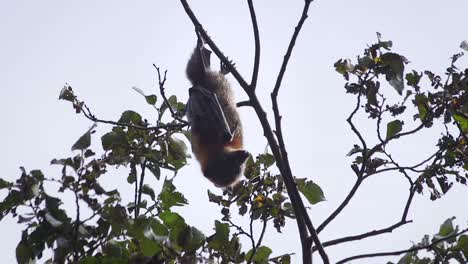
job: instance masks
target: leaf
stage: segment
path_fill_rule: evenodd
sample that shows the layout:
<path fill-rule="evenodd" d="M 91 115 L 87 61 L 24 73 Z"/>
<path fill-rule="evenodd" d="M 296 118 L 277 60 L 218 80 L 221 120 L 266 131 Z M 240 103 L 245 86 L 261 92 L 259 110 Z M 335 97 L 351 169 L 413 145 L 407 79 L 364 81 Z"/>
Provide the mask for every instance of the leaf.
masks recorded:
<path fill-rule="evenodd" d="M 136 112 L 131 110 L 126 110 L 128 111 L 123 112 L 118 122 L 124 123 L 137 124 L 141 124 L 142 122 L 142 118 L 140 114 Z"/>
<path fill-rule="evenodd" d="M 147 163 L 146 166 L 156 178 L 158 181 L 160 178 L 161 173 L 160 168 L 157 164 L 153 163 Z"/>
<path fill-rule="evenodd" d="M 275 159 L 273 155 L 268 153 L 264 153 L 264 154 L 259 155 L 258 159 L 260 163 L 262 163 L 263 164 L 265 168 L 267 168 L 271 166 L 275 163 Z"/>
<path fill-rule="evenodd" d="M 268 260 L 269 256 L 272 252 L 273 251 L 269 248 L 265 246 L 260 246 L 262 247 L 257 248 L 255 252 L 255 254 L 252 259 L 253 263 L 259 263 L 257 264 L 264 263 L 268 263 Z M 252 254 L 253 254 L 253 249 L 252 249 L 246 254 L 245 259 L 248 260 L 250 259 Z"/>
<path fill-rule="evenodd" d="M 17 245 L 16 250 L 16 257 L 18 264 L 21 264 L 26 263 L 24 264 L 30 263 L 30 260 L 34 259 L 34 254 L 32 248 L 29 247 L 22 241 Z"/>
<path fill-rule="evenodd" d="M 452 115 L 455 120 L 460 124 L 461 129 L 463 133 L 468 133 L 468 118 L 463 115 L 456 113 L 455 113 Z"/>
<path fill-rule="evenodd" d="M 143 238 L 139 240 L 139 243 L 141 247 L 141 250 L 144 256 L 149 257 L 150 257 L 156 254 L 161 251 L 161 247 L 156 242 L 146 238 Z"/>
<path fill-rule="evenodd" d="M 194 227 L 190 227 L 188 231 L 185 235 L 184 239 L 186 242 L 184 246 L 184 249 L 189 252 L 193 252 L 200 248 L 204 243 L 205 239 L 204 235 L 201 231 Z"/>
<path fill-rule="evenodd" d="M 186 199 L 185 198 L 182 193 L 178 192 L 175 187 L 170 180 L 165 180 L 163 187 L 158 197 L 161 203 L 161 207 L 165 210 L 169 209 L 174 206 L 182 206 L 188 204 Z"/>
<path fill-rule="evenodd" d="M 404 58 L 398 54 L 389 52 L 381 55 L 381 59 L 383 64 L 389 67 L 389 71 L 385 72 L 386 78 L 390 85 L 394 87 L 397 92 L 401 95 L 404 88 L 403 76 L 404 72 Z"/>
<path fill-rule="evenodd" d="M 185 225 L 185 220 L 177 213 L 172 212 L 168 211 L 164 211 L 166 212 L 162 212 L 159 216 L 163 222 L 165 226 L 169 228 L 170 229 L 172 229 L 178 226 Z"/>
<path fill-rule="evenodd" d="M 72 147 L 72 151 L 75 150 L 82 150 L 86 149 L 90 146 L 91 142 L 91 134 L 95 132 L 94 131 L 93 129 L 97 126 L 96 122 L 91 128 L 76 141 Z"/>
<path fill-rule="evenodd" d="M 402 130 L 403 122 L 399 120 L 395 120 L 393 121 L 388 123 L 387 126 L 387 133 L 386 138 L 387 140 L 391 138 L 401 131 Z"/>
<path fill-rule="evenodd" d="M 468 258 L 468 235 L 461 235 L 458 239 L 458 241 L 456 247 L 458 249 L 462 251 L 465 258 Z"/>
<path fill-rule="evenodd" d="M 8 188 L 14 185 L 12 184 L 14 183 L 11 183 L 7 181 L 3 180 L 5 179 L 0 178 L 0 189 Z"/>
<path fill-rule="evenodd" d="M 157 99 L 156 95 L 152 94 L 154 95 L 151 95 L 145 96 L 146 102 L 151 105 L 155 105 L 157 101 Z"/>
<path fill-rule="evenodd" d="M 121 128 L 114 128 L 113 131 L 106 134 L 101 137 L 102 146 L 105 151 L 112 149 L 115 146 L 128 146 L 128 142 L 127 138 L 125 134 L 122 130 Z"/>
<path fill-rule="evenodd" d="M 60 100 L 64 100 L 68 101 L 73 102 L 76 97 L 74 95 L 72 90 L 70 86 L 66 85 L 65 85 L 60 92 L 59 99 Z"/>
<path fill-rule="evenodd" d="M 466 51 L 468 51 L 468 41 L 466 40 L 465 40 L 461 42 L 460 47 L 461 48 Z"/>
<path fill-rule="evenodd" d="M 454 217 L 453 217 L 444 221 L 444 222 L 440 227 L 438 235 L 443 237 L 451 235 L 454 231 L 455 230 L 453 226 L 453 221 Z"/>
<path fill-rule="evenodd" d="M 155 195 L 154 191 L 148 184 L 144 184 L 142 188 L 142 193 L 149 195 L 154 202 L 155 200 Z"/>
<path fill-rule="evenodd" d="M 133 87 L 131 88 L 140 94 L 145 97 L 147 103 L 151 105 L 155 105 L 157 100 L 157 99 L 156 95 L 152 94 L 154 95 L 145 95 L 145 94 L 142 90 L 137 87 Z"/>
<path fill-rule="evenodd" d="M 363 151 L 363 150 L 359 145 L 355 144 L 354 146 L 353 144 L 353 147 L 348 153 L 346 156 L 351 156 L 355 154 Z"/>
<path fill-rule="evenodd" d="M 216 220 L 215 223 L 215 234 L 210 237 L 210 240 L 208 244 L 212 249 L 218 250 L 218 251 L 223 249 L 225 245 L 229 242 L 229 228 L 228 224 L 224 223 L 219 222 L 221 221 Z"/>
<path fill-rule="evenodd" d="M 322 190 L 319 185 L 318 185 L 311 181 L 306 181 L 306 179 L 304 178 L 299 178 L 301 179 L 296 179 L 296 183 L 298 186 L 299 191 L 304 195 L 311 204 L 315 204 L 325 200 L 325 198 Z"/>

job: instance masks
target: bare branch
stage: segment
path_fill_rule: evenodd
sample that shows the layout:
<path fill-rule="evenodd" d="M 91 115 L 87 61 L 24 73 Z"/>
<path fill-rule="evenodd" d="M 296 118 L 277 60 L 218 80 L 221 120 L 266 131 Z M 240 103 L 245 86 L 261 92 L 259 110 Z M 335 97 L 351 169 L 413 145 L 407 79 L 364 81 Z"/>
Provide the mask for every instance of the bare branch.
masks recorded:
<path fill-rule="evenodd" d="M 304 23 L 308 16 L 308 13 L 309 7 L 312 1 L 308 0 L 305 0 L 305 2 L 300 20 L 295 28 L 295 30 L 291 39 L 286 53 L 283 60 L 280 71 L 278 75 L 274 89 L 272 94 L 277 95 L 288 64 L 290 58 L 296 42 L 298 36 Z"/>
<path fill-rule="evenodd" d="M 249 9 L 252 22 L 253 29 L 255 42 L 255 55 L 254 64 L 251 83 L 250 84 L 252 90 L 254 91 L 256 88 L 259 70 L 260 56 L 260 47 L 261 49 L 260 42 L 259 31 L 255 12 L 252 0 L 248 0 Z"/>
<path fill-rule="evenodd" d="M 249 101 L 240 101 L 242 102 L 238 102 L 236 105 L 237 107 L 252 106 L 251 102 Z"/>
<path fill-rule="evenodd" d="M 416 246 L 409 249 L 396 251 L 366 254 L 358 255 L 346 258 L 337 262 L 337 264 L 340 264 L 348 262 L 352 260 L 375 257 L 390 256 L 395 256 L 407 253 L 421 251 L 419 250 L 429 249 L 441 242 L 443 242 L 459 236 L 464 233 L 468 232 L 468 228 L 457 233 L 434 241 L 430 244 L 426 246 Z"/>
<path fill-rule="evenodd" d="M 331 221 L 335 219 L 338 214 L 344 209 L 355 194 L 363 181 L 363 179 L 362 178 L 358 178 L 348 194 L 347 195 L 343 201 L 333 213 L 321 224 L 319 225 L 317 229 L 317 233 L 320 233 Z"/>
<path fill-rule="evenodd" d="M 331 246 L 343 243 L 348 242 L 364 239 L 370 237 L 375 236 L 386 233 L 390 233 L 394 230 L 404 225 L 413 222 L 411 221 L 401 221 L 399 222 L 386 228 L 375 230 L 361 234 L 352 236 L 349 236 L 324 242 L 321 244 L 325 247 Z M 313 251 L 316 251 L 316 247 L 313 247 Z"/>

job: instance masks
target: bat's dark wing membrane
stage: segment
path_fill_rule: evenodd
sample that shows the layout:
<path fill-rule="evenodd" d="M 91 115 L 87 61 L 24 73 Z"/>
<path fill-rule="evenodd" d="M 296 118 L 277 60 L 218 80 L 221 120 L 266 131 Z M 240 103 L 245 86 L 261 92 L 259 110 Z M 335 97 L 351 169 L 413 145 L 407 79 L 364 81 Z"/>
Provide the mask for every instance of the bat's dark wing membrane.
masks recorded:
<path fill-rule="evenodd" d="M 230 142 L 233 136 L 221 106 L 215 94 L 201 86 L 195 86 L 189 89 L 189 99 L 187 103 L 186 113 L 189 123 L 192 127 L 192 130 L 203 135 L 202 138 L 210 141 L 203 143 L 222 144 Z"/>

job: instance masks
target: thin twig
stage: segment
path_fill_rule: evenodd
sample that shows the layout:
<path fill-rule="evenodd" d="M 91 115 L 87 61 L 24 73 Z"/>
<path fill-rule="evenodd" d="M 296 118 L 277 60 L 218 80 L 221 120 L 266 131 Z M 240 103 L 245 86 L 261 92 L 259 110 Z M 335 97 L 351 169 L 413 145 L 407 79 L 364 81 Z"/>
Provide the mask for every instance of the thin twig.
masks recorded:
<path fill-rule="evenodd" d="M 338 207 L 338 208 L 334 210 L 332 214 L 327 217 L 317 228 L 317 233 L 320 233 L 331 221 L 335 219 L 338 214 L 346 207 L 349 202 L 353 197 L 357 191 L 363 180 L 361 171 L 363 171 L 365 167 L 365 162 L 367 155 L 367 145 L 363 137 L 359 131 L 354 124 L 352 120 L 354 116 L 357 112 L 360 106 L 361 92 L 360 92 L 357 99 L 356 106 L 347 119 L 347 123 L 348 122 L 353 132 L 354 132 L 361 142 L 363 151 L 363 162 L 358 176 L 355 183 L 343 201 Z"/>
<path fill-rule="evenodd" d="M 145 175 L 146 167 L 146 159 L 141 166 L 140 182 L 138 192 L 138 206 L 141 202 L 143 189 Z M 140 212 L 140 208 L 138 207 L 136 207 L 137 212 L 136 215 L 138 216 Z"/>
<path fill-rule="evenodd" d="M 109 124 L 119 126 L 132 128 L 140 130 L 144 130 L 148 131 L 151 130 L 155 130 L 166 129 L 164 130 L 175 128 L 182 128 L 188 125 L 186 124 L 170 124 L 155 126 L 150 126 L 148 127 L 136 125 L 128 123 L 111 121 L 112 120 L 105 120 L 97 118 L 90 110 L 88 106 L 84 104 L 81 110 L 83 111 L 81 111 L 85 117 L 94 122 L 99 123 Z"/>
<path fill-rule="evenodd" d="M 164 86 L 166 81 L 167 71 L 167 70 L 164 71 L 164 75 L 162 78 L 161 75 L 160 68 L 154 64 L 153 63 L 153 67 L 156 69 L 158 77 L 158 82 L 160 93 L 170 112 L 172 117 L 181 123 L 185 125 L 188 125 L 188 122 L 184 120 L 177 116 L 177 115 L 172 108 L 165 94 L 165 88 Z"/>
<path fill-rule="evenodd" d="M 337 262 L 337 264 L 340 264 L 348 262 L 352 260 L 375 257 L 390 256 L 394 256 L 412 252 L 417 252 L 421 250 L 428 249 L 429 249 L 441 242 L 443 242 L 459 236 L 464 233 L 468 232 L 468 228 L 457 233 L 434 241 L 430 244 L 425 246 L 416 246 L 409 249 L 388 252 L 384 252 L 367 254 L 358 255 L 346 258 Z"/>

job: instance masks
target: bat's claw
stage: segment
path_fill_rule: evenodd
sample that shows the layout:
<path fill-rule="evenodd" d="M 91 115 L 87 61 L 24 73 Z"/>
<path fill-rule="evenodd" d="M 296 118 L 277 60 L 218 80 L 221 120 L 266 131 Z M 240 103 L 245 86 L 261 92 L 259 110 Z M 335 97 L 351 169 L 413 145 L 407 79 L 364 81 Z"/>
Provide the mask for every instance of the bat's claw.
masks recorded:
<path fill-rule="evenodd" d="M 227 65 L 221 61 L 220 64 L 220 72 L 224 75 L 226 75 L 230 73 L 230 71 L 228 65 Z M 235 67 L 235 63 L 231 60 L 230 61 L 228 57 L 228 59 L 230 64 L 234 67 Z"/>

